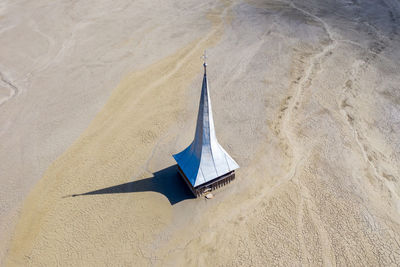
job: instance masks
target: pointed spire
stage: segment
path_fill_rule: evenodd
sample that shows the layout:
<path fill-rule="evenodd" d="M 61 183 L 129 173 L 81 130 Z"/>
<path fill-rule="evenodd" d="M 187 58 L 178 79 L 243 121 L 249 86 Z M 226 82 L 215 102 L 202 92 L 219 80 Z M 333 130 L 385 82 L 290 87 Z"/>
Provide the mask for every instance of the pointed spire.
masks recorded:
<path fill-rule="evenodd" d="M 212 180 L 240 167 L 238 165 L 220 145 L 217 140 L 214 126 L 208 82 L 206 72 L 207 63 L 206 62 L 206 53 L 205 51 L 202 57 L 204 61 L 204 73 L 196 127 L 195 137 L 191 145 L 181 152 L 177 154 L 173 155 L 178 164 L 190 182 L 195 187 Z"/>

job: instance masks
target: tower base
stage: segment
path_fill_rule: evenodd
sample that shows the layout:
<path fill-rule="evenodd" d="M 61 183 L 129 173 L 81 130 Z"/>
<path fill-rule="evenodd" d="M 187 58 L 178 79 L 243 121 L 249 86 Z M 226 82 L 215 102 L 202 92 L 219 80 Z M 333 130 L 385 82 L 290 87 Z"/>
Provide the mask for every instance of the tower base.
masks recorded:
<path fill-rule="evenodd" d="M 232 171 L 218 177 L 204 184 L 200 185 L 196 187 L 193 187 L 186 176 L 178 164 L 178 170 L 181 176 L 190 189 L 192 193 L 193 193 L 195 197 L 199 197 L 206 193 L 221 187 L 229 183 L 233 180 L 235 179 L 235 171 Z"/>

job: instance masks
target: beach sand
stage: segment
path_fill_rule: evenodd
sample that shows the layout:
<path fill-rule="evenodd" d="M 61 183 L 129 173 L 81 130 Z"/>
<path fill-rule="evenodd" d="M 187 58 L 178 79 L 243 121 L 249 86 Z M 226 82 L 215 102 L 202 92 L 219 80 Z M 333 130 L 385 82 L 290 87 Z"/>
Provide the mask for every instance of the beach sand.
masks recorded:
<path fill-rule="evenodd" d="M 102 1 L 53 2 L 47 1 L 4 2 L 0 6 L 0 173 L 1 188 L 0 201 L 0 266 L 182 266 L 355 265 L 400 265 L 400 102 L 399 49 L 400 7 L 397 1 L 274 1 L 198 1 L 188 0 L 172 3 L 161 1 Z M 218 141 L 240 165 L 234 182 L 214 192 L 214 199 L 193 198 L 178 175 L 172 155 L 186 147 L 193 138 L 203 72 L 201 56 L 206 48 L 208 55 L 208 76 Z"/>

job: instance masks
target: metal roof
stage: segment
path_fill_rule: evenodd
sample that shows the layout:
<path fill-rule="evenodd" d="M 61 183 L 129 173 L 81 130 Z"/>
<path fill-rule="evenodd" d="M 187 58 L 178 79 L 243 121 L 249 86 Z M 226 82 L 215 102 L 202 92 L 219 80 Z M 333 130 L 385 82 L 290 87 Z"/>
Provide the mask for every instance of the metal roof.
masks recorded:
<path fill-rule="evenodd" d="M 207 65 L 204 61 L 204 74 L 200 101 L 195 135 L 194 139 L 188 147 L 179 153 L 172 155 L 192 185 L 196 187 L 238 168 L 239 166 L 222 147 L 217 140 L 214 125 L 206 70 Z"/>

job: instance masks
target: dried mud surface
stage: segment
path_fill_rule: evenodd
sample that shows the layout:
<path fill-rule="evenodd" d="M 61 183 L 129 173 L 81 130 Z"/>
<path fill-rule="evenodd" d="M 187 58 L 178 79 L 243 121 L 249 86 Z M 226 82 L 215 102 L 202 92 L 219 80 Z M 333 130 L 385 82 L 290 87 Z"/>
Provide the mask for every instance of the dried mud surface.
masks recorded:
<path fill-rule="evenodd" d="M 400 4 L 397 0 L 281 1 L 178 1 L 68 1 L 56 2 L 44 1 L 3 1 L 0 5 L 0 227 L 0 266 L 294 266 L 399 266 L 400 262 L 400 60 Z M 186 147 L 193 137 L 202 74 L 201 55 L 205 48 L 209 52 L 208 73 L 217 135 L 220 142 L 241 166 L 234 182 L 216 191 L 212 200 L 192 198 L 177 174 L 171 155 Z"/>

